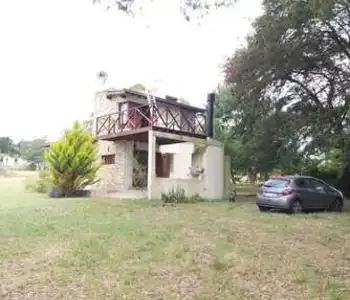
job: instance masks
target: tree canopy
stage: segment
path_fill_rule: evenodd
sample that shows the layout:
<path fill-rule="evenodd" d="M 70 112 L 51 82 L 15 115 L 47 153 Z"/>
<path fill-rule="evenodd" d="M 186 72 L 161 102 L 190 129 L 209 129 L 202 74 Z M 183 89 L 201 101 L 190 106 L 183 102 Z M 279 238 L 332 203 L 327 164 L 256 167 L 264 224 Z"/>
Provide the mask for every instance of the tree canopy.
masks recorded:
<path fill-rule="evenodd" d="M 51 144 L 49 150 L 45 154 L 45 158 L 48 164 L 48 168 L 51 176 L 54 187 L 58 189 L 62 195 L 68 195 L 71 193 L 84 188 L 88 185 L 94 184 L 97 180 L 97 175 L 100 165 L 97 155 L 97 148 L 95 142 L 95 138 L 92 133 L 87 130 L 78 122 L 75 121 L 71 129 L 65 131 L 64 135 L 57 141 Z"/>
<path fill-rule="evenodd" d="M 344 0 L 300 1 L 264 0 L 265 13 L 257 19 L 254 25 L 255 33 L 247 39 L 247 47 L 236 52 L 234 56 L 227 61 L 225 68 L 227 83 L 233 84 L 240 95 L 245 95 L 245 100 L 252 110 L 246 117 L 252 118 L 255 122 L 259 122 L 259 115 L 275 117 L 284 113 L 283 124 L 288 123 L 288 119 L 292 120 L 294 129 L 301 133 L 300 138 L 304 143 L 308 143 L 311 150 L 321 149 L 329 145 L 329 141 L 339 142 L 338 138 L 348 128 L 350 96 L 349 68 L 350 52 L 350 3 Z"/>
<path fill-rule="evenodd" d="M 45 160 L 43 156 L 45 147 L 47 143 L 47 139 L 45 138 L 36 138 L 32 140 L 23 140 L 19 142 L 17 146 L 18 150 L 19 156 L 25 160 L 36 165 L 41 163 Z"/>
<path fill-rule="evenodd" d="M 191 20 L 191 16 L 195 13 L 199 13 L 200 17 L 204 15 L 214 8 L 228 7 L 234 4 L 238 0 L 179 0 L 179 11 L 184 17 L 187 21 Z M 145 2 L 140 0 L 115 0 L 111 1 L 97 0 L 92 0 L 92 3 L 95 4 L 104 5 L 107 11 L 108 10 L 113 7 L 128 14 L 132 16 L 136 15 L 135 11 L 137 7 L 140 8 Z M 151 3 L 154 0 L 146 0 L 146 2 Z M 165 1 L 170 1 L 168 0 L 162 0 Z"/>
<path fill-rule="evenodd" d="M 7 137 L 0 137 L 0 153 L 4 154 L 13 155 L 17 153 L 17 148 L 15 143 L 12 139 L 12 138 L 5 136 Z"/>
<path fill-rule="evenodd" d="M 339 150 L 344 163 L 350 162 L 349 124 L 350 94 L 350 2 L 343 0 L 305 1 L 263 0 L 264 13 L 253 23 L 254 33 L 247 37 L 246 46 L 236 51 L 232 57 L 228 58 L 224 66 L 225 84 L 218 89 L 219 99 L 217 103 L 216 128 L 217 135 L 224 140 L 229 151 L 235 152 L 236 158 L 232 157 L 234 166 L 248 168 L 253 166 L 260 171 L 267 171 L 274 167 L 279 167 L 292 171 L 305 159 L 305 155 L 327 153 L 333 148 Z"/>
<path fill-rule="evenodd" d="M 142 92 L 146 92 L 147 90 L 147 89 L 144 85 L 140 83 L 137 83 L 128 88 L 131 90 Z"/>

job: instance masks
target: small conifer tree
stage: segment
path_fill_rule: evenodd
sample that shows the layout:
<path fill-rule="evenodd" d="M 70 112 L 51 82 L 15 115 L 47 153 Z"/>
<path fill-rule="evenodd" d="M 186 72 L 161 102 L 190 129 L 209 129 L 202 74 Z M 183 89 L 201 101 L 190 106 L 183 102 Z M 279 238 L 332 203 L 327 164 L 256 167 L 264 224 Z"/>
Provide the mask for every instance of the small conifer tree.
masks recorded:
<path fill-rule="evenodd" d="M 49 149 L 45 152 L 45 157 L 51 177 L 52 183 L 54 187 L 61 190 L 66 195 L 82 189 L 87 186 L 97 182 L 97 173 L 100 167 L 100 164 L 98 160 L 95 138 L 92 133 L 85 129 L 77 120 L 73 125 L 71 129 L 65 131 L 62 138 L 51 144 Z"/>

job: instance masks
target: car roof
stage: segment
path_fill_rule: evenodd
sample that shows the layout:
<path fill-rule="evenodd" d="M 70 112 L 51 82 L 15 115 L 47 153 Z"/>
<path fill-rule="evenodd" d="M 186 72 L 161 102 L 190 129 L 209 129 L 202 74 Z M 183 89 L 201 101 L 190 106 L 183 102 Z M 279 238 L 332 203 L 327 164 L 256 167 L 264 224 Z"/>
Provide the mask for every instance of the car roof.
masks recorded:
<path fill-rule="evenodd" d="M 316 178 L 311 176 L 295 175 L 282 175 L 280 176 L 272 176 L 268 179 L 283 179 L 287 180 L 292 179 L 299 179 L 297 178 L 304 179 L 316 179 Z"/>

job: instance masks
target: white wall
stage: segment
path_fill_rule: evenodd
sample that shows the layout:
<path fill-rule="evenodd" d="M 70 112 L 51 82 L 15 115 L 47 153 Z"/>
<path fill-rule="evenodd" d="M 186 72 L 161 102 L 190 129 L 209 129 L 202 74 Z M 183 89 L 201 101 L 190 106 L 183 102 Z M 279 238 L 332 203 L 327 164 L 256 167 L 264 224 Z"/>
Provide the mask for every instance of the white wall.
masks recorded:
<path fill-rule="evenodd" d="M 173 188 L 179 186 L 184 189 L 186 196 L 191 196 L 197 194 L 203 197 L 205 192 L 203 180 L 193 179 L 179 179 L 159 178 L 154 178 L 152 185 L 152 199 L 160 199 L 162 193 L 167 193 Z"/>
<path fill-rule="evenodd" d="M 222 146 L 221 147 L 214 145 L 208 145 L 208 146 L 204 154 L 203 161 L 203 166 L 205 170 L 204 183 L 206 191 L 205 192 L 206 197 L 205 198 L 218 200 L 223 198 L 225 193 L 224 190 L 225 183 L 224 178 L 224 150 Z"/>
<path fill-rule="evenodd" d="M 197 163 L 203 164 L 199 166 L 204 168 L 204 174 L 198 178 L 192 178 L 189 174 L 189 169 L 192 164 L 192 154 L 195 147 L 193 143 L 182 143 L 163 146 L 160 146 L 160 152 L 167 153 L 174 153 L 174 169 L 171 178 L 154 178 L 152 185 L 152 198 L 160 198 L 162 193 L 166 193 L 170 191 L 172 187 L 176 187 L 178 185 L 182 186 L 187 196 L 198 194 L 205 199 L 216 200 L 224 199 L 226 195 L 225 186 L 224 150 L 222 144 L 208 141 L 208 143 L 202 155 L 199 155 L 196 159 Z"/>
<path fill-rule="evenodd" d="M 194 149 L 194 143 L 175 143 L 177 144 L 164 145 L 160 146 L 159 149 L 160 153 L 168 153 L 173 154 L 172 162 L 172 166 L 170 172 L 170 178 L 175 179 L 189 179 L 190 168 L 192 164 L 192 156 Z"/>

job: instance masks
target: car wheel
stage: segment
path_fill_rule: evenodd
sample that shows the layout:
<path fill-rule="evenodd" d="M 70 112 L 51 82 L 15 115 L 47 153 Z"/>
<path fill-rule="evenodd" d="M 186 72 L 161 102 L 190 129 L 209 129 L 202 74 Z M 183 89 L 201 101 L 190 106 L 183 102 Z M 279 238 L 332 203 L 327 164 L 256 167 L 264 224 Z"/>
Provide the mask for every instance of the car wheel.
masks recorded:
<path fill-rule="evenodd" d="M 340 198 L 336 198 L 333 202 L 331 206 L 331 211 L 336 212 L 341 212 L 343 208 L 343 202 Z"/>
<path fill-rule="evenodd" d="M 259 210 L 262 212 L 266 212 L 270 210 L 270 209 L 265 207 L 259 206 Z"/>
<path fill-rule="evenodd" d="M 290 212 L 291 213 L 295 214 L 297 213 L 301 213 L 303 210 L 302 206 L 299 200 L 295 200 L 291 203 Z"/>

